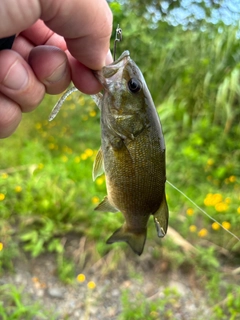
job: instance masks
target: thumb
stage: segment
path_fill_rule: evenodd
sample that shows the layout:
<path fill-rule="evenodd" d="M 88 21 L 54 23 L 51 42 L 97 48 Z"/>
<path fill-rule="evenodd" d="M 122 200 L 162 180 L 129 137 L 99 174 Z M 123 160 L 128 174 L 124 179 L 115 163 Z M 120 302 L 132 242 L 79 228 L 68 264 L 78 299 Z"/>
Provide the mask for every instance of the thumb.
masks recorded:
<path fill-rule="evenodd" d="M 68 48 L 71 54 L 84 65 L 91 69 L 100 69 L 105 63 L 106 56 L 109 48 L 109 44 L 112 28 L 112 14 L 106 0 L 70 0 L 66 1 L 52 0 L 0 0 L 0 37 L 6 37 L 20 32 L 26 29 L 36 22 L 38 19 L 42 19 L 49 28 L 65 38 Z"/>

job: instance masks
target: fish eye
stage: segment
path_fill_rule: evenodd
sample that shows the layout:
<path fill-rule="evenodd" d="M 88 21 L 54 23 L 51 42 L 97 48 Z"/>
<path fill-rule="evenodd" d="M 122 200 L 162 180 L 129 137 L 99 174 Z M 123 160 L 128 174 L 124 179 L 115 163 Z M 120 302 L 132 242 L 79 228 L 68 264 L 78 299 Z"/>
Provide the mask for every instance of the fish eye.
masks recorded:
<path fill-rule="evenodd" d="M 131 78 L 128 82 L 128 87 L 131 92 L 136 93 L 140 91 L 141 89 L 141 83 L 135 78 Z"/>

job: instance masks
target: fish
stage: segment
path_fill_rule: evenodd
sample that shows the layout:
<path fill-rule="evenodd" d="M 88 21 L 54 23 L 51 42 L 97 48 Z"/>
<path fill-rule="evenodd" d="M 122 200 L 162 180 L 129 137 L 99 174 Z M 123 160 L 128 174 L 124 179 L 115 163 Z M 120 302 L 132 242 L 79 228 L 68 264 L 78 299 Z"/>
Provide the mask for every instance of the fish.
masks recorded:
<path fill-rule="evenodd" d="M 164 237 L 167 232 L 169 215 L 165 192 L 165 181 L 192 203 L 195 207 L 239 241 L 239 237 L 227 229 L 199 206 L 183 192 L 166 179 L 165 158 L 165 144 L 160 121 L 151 96 L 141 71 L 130 57 L 129 51 L 124 51 L 122 55 L 113 63 L 93 73 L 103 86 L 105 92 L 96 94 L 91 96 L 101 111 L 102 145 L 97 154 L 93 168 L 93 176 L 94 180 L 105 171 L 107 188 L 107 195 L 94 210 L 115 212 L 121 211 L 126 219 L 122 227 L 115 231 L 107 241 L 108 244 L 121 241 L 127 242 L 136 254 L 142 255 L 147 235 L 147 225 L 150 215 L 153 215 L 158 237 Z M 49 117 L 49 122 L 55 118 L 67 97 L 74 91 L 78 91 L 77 87 L 70 87 L 63 95 L 55 105 Z M 121 32 L 119 26 L 116 31 L 116 36 L 115 42 L 122 40 L 117 37 Z M 115 45 L 114 50 L 114 57 L 116 50 Z"/>
<path fill-rule="evenodd" d="M 136 63 L 131 59 L 129 51 L 124 51 L 119 58 L 111 64 L 104 67 L 99 71 L 94 71 L 94 75 L 103 86 L 103 92 L 92 97 L 97 104 L 101 112 L 100 122 L 101 126 L 101 146 L 96 156 L 93 167 L 93 180 L 105 172 L 107 194 L 94 210 L 106 212 L 121 212 L 125 219 L 124 224 L 109 237 L 107 244 L 123 241 L 127 243 L 136 254 L 141 255 L 144 249 L 147 233 L 148 218 L 152 216 L 155 223 L 158 237 L 164 237 L 167 233 L 169 213 L 165 193 L 166 171 L 166 148 L 160 120 L 150 93 L 142 73 Z"/>

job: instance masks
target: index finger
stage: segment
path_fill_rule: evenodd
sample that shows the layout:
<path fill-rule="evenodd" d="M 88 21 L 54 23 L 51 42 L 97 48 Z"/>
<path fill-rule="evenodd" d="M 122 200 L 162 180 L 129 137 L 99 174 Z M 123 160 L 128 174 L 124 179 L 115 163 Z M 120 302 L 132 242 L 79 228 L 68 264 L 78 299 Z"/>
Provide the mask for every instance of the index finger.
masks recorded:
<path fill-rule="evenodd" d="M 65 38 L 69 51 L 75 58 L 88 67 L 95 70 L 100 69 L 104 66 L 107 53 L 109 49 L 109 45 L 112 29 L 112 14 L 106 0 L 76 0 L 60 2 L 60 6 L 58 0 L 52 0 L 52 3 L 57 3 L 59 7 L 56 14 L 52 15 L 49 21 L 49 11 L 43 12 L 42 17 L 48 27 L 61 35 Z"/>

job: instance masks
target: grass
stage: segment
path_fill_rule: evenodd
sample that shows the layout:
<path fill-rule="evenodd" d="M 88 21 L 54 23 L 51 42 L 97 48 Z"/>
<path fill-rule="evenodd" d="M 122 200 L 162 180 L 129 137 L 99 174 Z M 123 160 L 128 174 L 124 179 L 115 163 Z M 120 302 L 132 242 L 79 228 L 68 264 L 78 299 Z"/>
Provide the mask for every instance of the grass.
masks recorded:
<path fill-rule="evenodd" d="M 177 291 L 178 290 L 166 288 L 163 292 L 161 299 L 157 299 L 156 301 L 150 302 L 146 301 L 146 297 L 139 292 L 134 298 L 130 295 L 128 291 L 123 291 L 122 297 L 123 311 L 118 320 L 129 320 L 133 319 L 136 320 L 141 319 L 152 320 L 161 318 L 162 319 L 173 319 L 174 313 L 178 307 L 179 300 L 180 296 Z M 130 302 L 133 308 L 129 308 L 129 304 Z"/>
<path fill-rule="evenodd" d="M 93 266 L 98 267 L 99 278 L 114 278 L 122 272 L 129 279 L 139 281 L 142 289 L 149 273 L 154 277 L 152 281 L 158 285 L 158 281 L 171 273 L 193 278 L 194 285 L 206 299 L 210 314 L 209 319 L 236 320 L 240 318 L 240 296 L 239 285 L 240 243 L 217 224 L 204 215 L 186 199 L 169 185 L 165 186 L 170 210 L 170 225 L 176 233 L 168 233 L 163 240 L 157 238 L 154 224 L 150 221 L 144 254 L 141 258 L 135 257 L 125 243 L 109 245 L 104 242 L 124 222 L 121 214 L 95 212 L 94 208 L 106 194 L 105 181 L 103 176 L 92 182 L 92 165 L 100 143 L 99 110 L 88 97 L 75 93 L 65 103 L 57 118 L 49 124 L 48 116 L 58 97 L 47 96 L 40 107 L 34 113 L 24 115 L 22 123 L 14 135 L 0 142 L 1 153 L 0 162 L 0 319 L 56 319 L 54 312 L 50 314 L 46 307 L 32 301 L 26 291 L 11 284 L 3 284 L 5 275 L 16 273 L 16 259 L 22 259 L 23 254 L 35 258 L 50 254 L 55 258 L 56 271 L 60 280 L 70 286 L 82 283 L 86 291 L 85 318 L 89 318 L 91 303 L 90 289 L 99 285 L 83 275 Z M 181 26 L 174 28 L 160 22 L 157 28 L 152 28 L 147 18 L 136 13 L 113 1 L 111 7 L 117 24 L 120 20 L 124 35 L 124 42 L 119 45 L 118 51 L 129 49 L 132 57 L 143 71 L 157 107 L 162 122 L 167 149 L 167 178 L 223 226 L 238 236 L 240 232 L 240 208 L 239 93 L 239 41 L 236 37 L 237 28 L 220 26 L 207 26 L 206 32 L 191 30 L 183 31 Z M 151 300 L 141 291 L 133 292 L 128 288 L 120 289 L 122 310 L 117 319 L 173 319 L 181 306 L 180 294 L 166 283 L 161 296 Z M 77 249 L 72 254 L 67 240 L 75 236 L 79 242 Z"/>
<path fill-rule="evenodd" d="M 47 311 L 42 311 L 42 307 L 39 303 L 35 302 L 34 304 L 30 302 L 30 298 L 23 295 L 23 290 L 18 288 L 13 285 L 8 284 L 0 286 L 0 318 L 3 320 L 17 320 L 15 319 L 24 320 L 30 320 L 34 319 L 43 320 L 52 320 L 56 319 L 51 312 Z"/>

